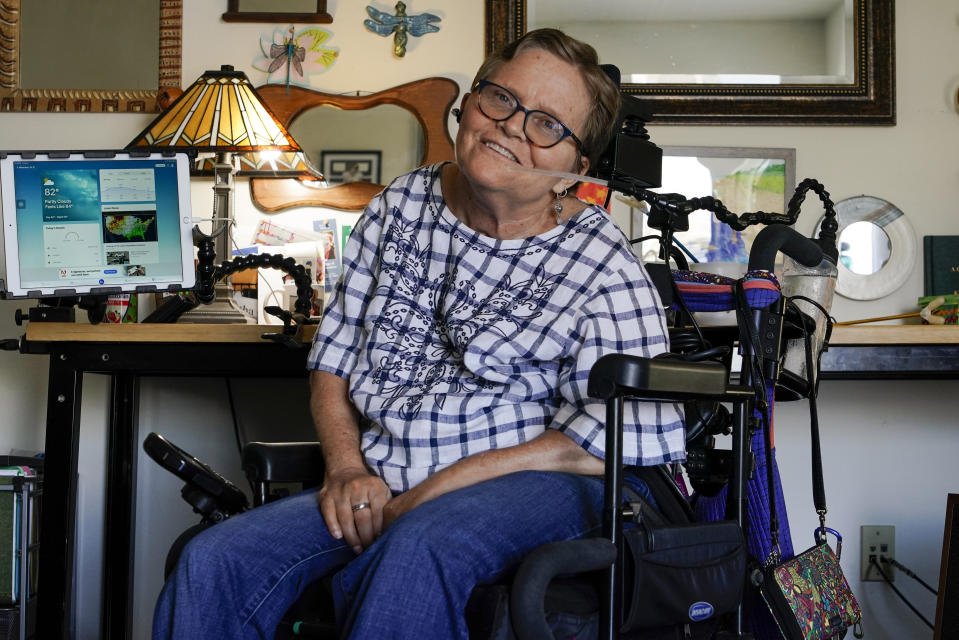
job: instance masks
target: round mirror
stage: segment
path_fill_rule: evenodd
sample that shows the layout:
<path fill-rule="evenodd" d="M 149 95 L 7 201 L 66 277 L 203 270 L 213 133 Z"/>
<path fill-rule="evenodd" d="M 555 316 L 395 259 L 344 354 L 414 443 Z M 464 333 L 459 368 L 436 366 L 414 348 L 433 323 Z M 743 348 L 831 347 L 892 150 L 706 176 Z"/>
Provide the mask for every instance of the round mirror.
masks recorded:
<path fill-rule="evenodd" d="M 325 105 L 311 108 L 298 115 L 287 129 L 331 185 L 359 181 L 386 185 L 394 178 L 417 167 L 424 153 L 424 137 L 422 128 L 411 111 L 397 105 L 383 104 L 360 111 L 348 111 Z"/>
<path fill-rule="evenodd" d="M 870 275 L 879 271 L 888 261 L 891 255 L 891 244 L 888 236 L 880 226 L 868 221 L 859 221 L 848 226 L 839 234 L 839 259 L 842 264 L 853 273 L 861 275 Z"/>
<path fill-rule="evenodd" d="M 838 223 L 839 260 L 836 292 L 845 297 L 857 300 L 871 300 L 890 294 L 904 284 L 914 268 L 917 256 L 916 237 L 912 228 L 902 211 L 890 202 L 873 196 L 859 195 L 835 203 L 836 218 Z"/>

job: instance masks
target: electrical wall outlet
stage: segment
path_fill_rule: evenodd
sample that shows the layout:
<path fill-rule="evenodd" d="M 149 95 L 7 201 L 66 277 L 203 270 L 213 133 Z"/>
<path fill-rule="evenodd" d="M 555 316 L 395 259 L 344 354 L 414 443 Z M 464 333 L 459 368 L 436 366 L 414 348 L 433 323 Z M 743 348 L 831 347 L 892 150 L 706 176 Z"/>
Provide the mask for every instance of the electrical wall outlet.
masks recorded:
<path fill-rule="evenodd" d="M 890 581 L 895 581 L 894 567 L 888 561 L 895 559 L 895 527 L 891 525 L 861 525 L 861 581 L 884 581 L 882 575 L 870 561 L 870 558 L 874 558 Z"/>

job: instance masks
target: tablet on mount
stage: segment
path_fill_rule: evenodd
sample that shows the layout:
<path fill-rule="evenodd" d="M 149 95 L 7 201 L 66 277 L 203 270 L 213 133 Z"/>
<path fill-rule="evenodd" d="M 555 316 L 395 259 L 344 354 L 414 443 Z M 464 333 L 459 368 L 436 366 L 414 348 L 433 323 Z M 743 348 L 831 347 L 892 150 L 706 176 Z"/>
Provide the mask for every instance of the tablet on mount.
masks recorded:
<path fill-rule="evenodd" d="M 174 291 L 194 288 L 195 277 L 190 198 L 189 157 L 184 153 L 169 154 L 113 151 L 90 152 L 0 152 L 0 214 L 2 221 L 5 276 L 0 281 L 0 294 L 5 298 L 52 298 Z"/>

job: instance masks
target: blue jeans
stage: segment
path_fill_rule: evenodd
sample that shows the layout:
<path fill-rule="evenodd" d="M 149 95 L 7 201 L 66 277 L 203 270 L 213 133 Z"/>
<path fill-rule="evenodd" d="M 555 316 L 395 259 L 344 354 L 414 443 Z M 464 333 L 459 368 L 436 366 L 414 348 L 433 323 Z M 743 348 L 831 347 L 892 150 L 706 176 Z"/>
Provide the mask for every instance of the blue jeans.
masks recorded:
<path fill-rule="evenodd" d="M 207 529 L 189 543 L 161 593 L 154 616 L 153 638 L 272 638 L 279 621 L 311 581 L 332 574 L 337 623 L 342 637 L 378 639 L 393 638 L 442 639 L 469 638 L 463 611 L 474 585 L 497 581 L 514 569 L 530 551 L 544 543 L 598 535 L 601 529 L 602 478 L 554 472 L 522 471 L 448 493 L 405 513 L 362 553 L 356 556 L 343 541 L 330 537 L 312 490 L 250 511 Z"/>

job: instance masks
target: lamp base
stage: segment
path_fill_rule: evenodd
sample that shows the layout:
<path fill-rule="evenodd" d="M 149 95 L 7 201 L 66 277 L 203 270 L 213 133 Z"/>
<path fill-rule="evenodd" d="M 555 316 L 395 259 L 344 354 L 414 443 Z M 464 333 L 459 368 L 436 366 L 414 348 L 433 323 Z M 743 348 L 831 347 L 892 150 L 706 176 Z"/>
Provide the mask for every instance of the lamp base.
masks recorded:
<path fill-rule="evenodd" d="M 234 307 L 231 302 L 217 300 L 207 305 L 201 305 L 181 315 L 177 322 L 182 323 L 205 324 L 253 324 L 254 320 L 247 314 Z"/>
<path fill-rule="evenodd" d="M 202 304 L 180 316 L 178 322 L 185 323 L 230 324 L 251 324 L 255 323 L 253 318 L 235 306 L 230 297 L 230 287 L 224 283 L 220 282 L 215 285 L 215 298 L 210 304 Z"/>

